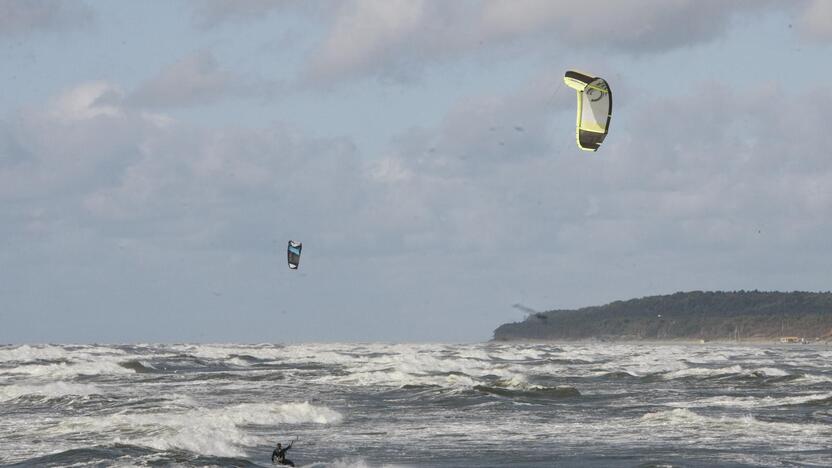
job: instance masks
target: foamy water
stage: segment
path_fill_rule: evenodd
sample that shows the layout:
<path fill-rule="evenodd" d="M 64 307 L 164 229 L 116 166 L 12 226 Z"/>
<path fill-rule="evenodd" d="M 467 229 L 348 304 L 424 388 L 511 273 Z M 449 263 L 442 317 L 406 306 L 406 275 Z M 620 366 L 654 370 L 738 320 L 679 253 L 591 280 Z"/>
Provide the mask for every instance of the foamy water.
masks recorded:
<path fill-rule="evenodd" d="M 827 466 L 832 455 L 832 351 L 825 347 L 791 346 L 516 344 L 491 343 L 464 345 L 413 344 L 204 345 L 0 346 L 0 463 L 39 466 L 136 466 L 159 465 L 198 466 L 271 466 L 269 458 L 275 442 L 298 439 L 288 456 L 300 466 L 339 467 L 418 466 L 783 466 Z"/>

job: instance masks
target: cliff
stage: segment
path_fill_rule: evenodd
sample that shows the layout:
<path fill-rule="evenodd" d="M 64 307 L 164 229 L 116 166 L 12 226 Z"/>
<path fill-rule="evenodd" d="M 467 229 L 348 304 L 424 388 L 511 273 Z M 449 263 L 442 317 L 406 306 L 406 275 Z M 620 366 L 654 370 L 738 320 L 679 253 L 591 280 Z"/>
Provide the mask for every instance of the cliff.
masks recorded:
<path fill-rule="evenodd" d="M 767 292 L 753 291 L 711 292 L 693 291 L 614 302 L 606 305 L 570 310 L 555 310 L 531 314 L 522 322 L 503 324 L 494 331 L 494 339 L 499 341 L 522 340 L 581 340 L 585 339 L 620 340 L 778 340 L 782 337 L 793 336 L 808 339 L 832 339 L 832 292 Z"/>

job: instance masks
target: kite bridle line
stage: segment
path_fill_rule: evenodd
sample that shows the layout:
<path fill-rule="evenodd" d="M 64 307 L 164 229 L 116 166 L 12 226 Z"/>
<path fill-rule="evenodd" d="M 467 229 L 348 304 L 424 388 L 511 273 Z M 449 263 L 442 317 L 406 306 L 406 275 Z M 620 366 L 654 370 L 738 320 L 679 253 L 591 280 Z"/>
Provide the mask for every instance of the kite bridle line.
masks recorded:
<path fill-rule="evenodd" d="M 555 91 L 550 95 L 546 102 L 546 107 L 554 107 L 555 99 L 561 91 L 563 87 L 559 81 L 555 83 L 556 88 Z M 571 144 L 568 142 L 559 149 L 556 154 L 561 154 L 567 149 L 567 145 Z"/>

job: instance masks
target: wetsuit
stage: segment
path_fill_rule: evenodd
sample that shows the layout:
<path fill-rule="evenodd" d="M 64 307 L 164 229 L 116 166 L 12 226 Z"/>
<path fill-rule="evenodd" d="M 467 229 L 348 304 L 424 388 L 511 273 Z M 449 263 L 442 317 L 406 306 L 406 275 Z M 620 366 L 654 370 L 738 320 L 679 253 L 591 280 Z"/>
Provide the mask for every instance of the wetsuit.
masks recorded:
<path fill-rule="evenodd" d="M 286 452 L 293 446 L 291 441 L 290 444 L 284 448 L 279 449 L 277 448 L 273 451 L 271 459 L 272 459 L 272 464 L 276 462 L 281 465 L 291 466 L 294 467 L 294 463 L 290 460 L 286 458 Z"/>

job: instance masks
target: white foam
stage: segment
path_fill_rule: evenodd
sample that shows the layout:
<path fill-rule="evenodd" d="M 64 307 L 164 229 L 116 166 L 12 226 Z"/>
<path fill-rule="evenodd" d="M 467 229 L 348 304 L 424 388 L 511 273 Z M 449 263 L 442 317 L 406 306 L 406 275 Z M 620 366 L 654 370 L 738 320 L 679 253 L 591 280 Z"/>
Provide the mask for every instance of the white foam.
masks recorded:
<path fill-rule="evenodd" d="M 21 346 L 6 348 L 0 348 L 0 362 L 4 362 L 17 361 L 22 362 L 40 360 L 54 360 L 63 359 L 68 356 L 68 352 L 59 346 L 47 345 L 35 346 L 23 345 Z"/>
<path fill-rule="evenodd" d="M 224 362 L 231 365 L 238 367 L 251 367 L 252 363 L 251 362 L 244 359 L 238 357 L 234 357 L 226 360 Z"/>
<path fill-rule="evenodd" d="M 88 360 L 92 358 L 109 355 L 122 355 L 126 353 L 123 350 L 111 347 L 88 345 L 67 347 L 56 345 L 22 345 L 13 347 L 0 347 L 0 362 L 28 362 L 40 360 L 60 360 L 83 359 Z"/>
<path fill-rule="evenodd" d="M 749 408 L 768 407 L 803 404 L 815 401 L 820 401 L 832 398 L 832 393 L 827 393 L 823 394 L 816 394 L 800 395 L 778 398 L 768 397 L 740 397 L 720 396 L 708 398 L 687 402 L 674 402 L 665 404 L 669 406 L 683 408 L 712 407 L 726 407 Z"/>
<path fill-rule="evenodd" d="M 764 368 L 760 368 L 751 372 L 757 374 L 762 374 L 769 377 L 776 376 L 786 376 L 790 375 L 788 372 L 778 368 L 768 367 Z"/>
<path fill-rule="evenodd" d="M 602 405 L 666 405 L 666 410 L 633 417 L 629 410 L 604 419 L 582 416 L 584 409 L 565 408 L 556 419 L 541 416 L 528 403 L 516 402 L 518 410 L 505 412 L 505 402 L 493 402 L 456 409 L 427 405 L 414 409 L 391 402 L 389 410 L 395 417 L 355 418 L 337 430 L 339 437 L 326 443 L 333 453 L 350 453 L 349 448 L 380 439 L 392 448 L 434 442 L 451 451 L 470 443 L 473 448 L 505 441 L 519 446 L 528 441 L 553 440 L 564 445 L 583 446 L 687 443 L 722 449 L 743 442 L 755 447 L 767 442 L 775 450 L 794 447 L 823 450 L 832 436 L 832 426 L 803 421 L 792 423 L 772 421 L 742 413 L 769 414 L 754 409 L 808 403 L 831 396 L 822 385 L 806 391 L 807 383 L 829 383 L 825 361 L 790 354 L 803 377 L 776 383 L 779 397 L 752 396 L 741 387 L 724 390 L 733 395 L 704 398 L 692 388 L 678 384 L 665 394 L 669 382 L 644 382 L 661 388 L 656 392 L 636 392 L 619 381 L 597 378 L 586 384 L 560 379 L 626 372 L 631 375 L 655 375 L 670 379 L 687 376 L 746 375 L 785 376 L 795 372 L 776 354 L 741 347 L 608 344 L 515 345 L 511 344 L 337 344 L 283 345 L 154 345 L 125 352 L 104 348 L 14 347 L 16 369 L 0 369 L 0 379 L 10 384 L 0 388 L 0 400 L 30 393 L 54 396 L 107 392 L 119 405 L 100 412 L 126 410 L 112 415 L 98 413 L 69 417 L 52 414 L 13 415 L 0 424 L 0 438 L 13 433 L 16 437 L 10 449 L 16 460 L 28 459 L 48 445 L 50 451 L 119 442 L 137 444 L 162 450 L 185 450 L 219 456 L 251 457 L 273 442 L 264 434 L 274 427 L 282 433 L 297 431 L 308 440 L 319 440 L 335 431 L 329 426 L 345 420 L 340 411 L 307 403 L 268 403 L 281 395 L 303 395 L 311 401 L 351 401 L 349 397 L 407 385 L 433 385 L 452 390 L 442 395 L 464 394 L 477 384 L 532 391 L 564 382 L 585 394 L 597 391 L 606 396 L 623 394 Z M 239 367 L 211 378 L 210 382 L 191 376 L 150 374 L 136 375 L 118 364 L 132 359 L 146 366 L 169 359 L 176 361 L 182 353 Z M 365 467 L 364 459 L 338 459 L 306 465 L 324 467 Z M 77 375 L 106 375 L 107 379 L 83 379 L 84 383 L 101 380 L 100 387 L 72 387 Z M 280 364 L 280 370 L 258 368 L 240 354 Z M 246 378 L 263 372 L 287 374 L 280 380 Z M 38 354 L 67 363 L 38 363 Z M 733 384 L 715 379 L 714 386 Z M 662 403 L 673 397 L 678 403 Z"/>
<path fill-rule="evenodd" d="M 832 376 L 827 375 L 823 375 L 811 374 L 807 373 L 795 380 L 795 382 L 813 384 L 823 384 L 832 382 Z"/>
<path fill-rule="evenodd" d="M 697 413 L 686 408 L 675 408 L 677 409 L 648 413 L 642 416 L 641 423 L 653 426 L 664 426 L 685 431 L 691 431 L 702 437 L 706 437 L 711 433 L 719 433 L 724 434 L 727 430 L 734 438 L 759 438 L 764 436 L 780 438 L 779 443 L 784 443 L 783 437 L 793 438 L 798 440 L 802 437 L 827 437 L 832 436 L 832 428 L 822 424 L 816 424 L 760 421 L 750 414 L 739 416 L 722 415 L 718 417 L 706 416 Z"/>
<path fill-rule="evenodd" d="M 679 423 L 702 422 L 707 421 L 707 418 L 700 415 L 687 409 L 681 408 L 670 410 L 647 413 L 642 416 L 641 420 L 659 423 Z"/>
<path fill-rule="evenodd" d="M 361 458 L 342 458 L 331 461 L 323 462 L 315 462 L 306 465 L 302 465 L 301 468 L 373 468 L 377 466 L 380 468 L 407 468 L 409 465 L 395 465 L 391 464 L 375 465 L 371 465 Z"/>
<path fill-rule="evenodd" d="M 242 345 L 220 344 L 202 344 L 198 345 L 171 345 L 170 349 L 181 353 L 185 353 L 200 358 L 221 360 L 227 359 L 232 355 L 249 355 L 258 359 L 271 360 L 281 359 L 283 356 L 283 347 L 260 345 Z"/>
<path fill-rule="evenodd" d="M 78 396 L 87 396 L 95 394 L 102 394 L 101 390 L 97 386 L 90 384 L 84 384 L 61 382 L 60 381 L 34 385 L 9 385 L 0 387 L 0 401 L 5 401 L 14 399 L 22 396 L 33 395 L 54 398 L 73 395 Z"/>
<path fill-rule="evenodd" d="M 13 368 L 0 369 L 0 374 L 15 375 L 26 375 L 34 377 L 45 377 L 59 379 L 63 379 L 86 375 L 96 375 L 129 374 L 135 373 L 135 371 L 122 366 L 115 360 L 93 360 L 91 361 L 86 361 L 52 364 L 30 364 L 20 365 Z"/>
<path fill-rule="evenodd" d="M 244 430 L 242 426 L 255 425 L 277 426 L 287 424 L 313 423 L 320 424 L 336 424 L 344 419 L 340 413 L 326 407 L 313 405 L 304 402 L 281 404 L 243 404 L 210 409 L 202 408 L 175 411 L 144 413 L 120 413 L 104 416 L 87 416 L 61 419 L 56 426 L 49 430 L 54 434 L 68 434 L 82 432 L 91 432 L 111 435 L 113 443 L 126 443 L 142 445 L 161 450 L 178 449 L 218 456 L 246 456 L 245 447 L 256 446 L 264 441 Z"/>
<path fill-rule="evenodd" d="M 530 385 L 526 376 L 517 374 L 510 377 L 510 378 L 501 380 L 497 382 L 498 386 L 504 387 L 506 388 L 523 390 L 530 389 L 539 389 L 543 387 L 534 385 Z"/>
<path fill-rule="evenodd" d="M 732 374 L 739 374 L 743 372 L 743 368 L 737 364 L 733 366 L 718 368 L 706 368 L 694 367 L 677 370 L 663 375 L 664 379 L 673 379 L 689 377 L 705 377 Z"/>

